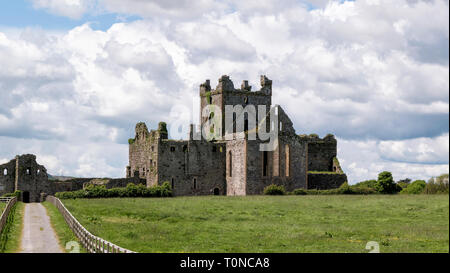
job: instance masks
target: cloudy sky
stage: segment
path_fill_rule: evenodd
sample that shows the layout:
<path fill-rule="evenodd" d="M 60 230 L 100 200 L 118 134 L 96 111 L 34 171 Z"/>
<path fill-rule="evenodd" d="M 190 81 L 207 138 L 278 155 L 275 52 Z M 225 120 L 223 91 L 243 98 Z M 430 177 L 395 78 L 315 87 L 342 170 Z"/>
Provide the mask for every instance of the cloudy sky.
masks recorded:
<path fill-rule="evenodd" d="M 3 0 L 0 10 L 0 164 L 10 160 L 17 154 L 34 153 L 51 174 L 90 177 L 123 177 L 128 160 L 128 138 L 133 137 L 135 123 L 144 120 L 151 129 L 160 121 L 171 123 L 188 118 L 178 116 L 179 109 L 192 109 L 192 98 L 198 96 L 198 85 L 208 78 L 214 87 L 222 74 L 229 74 L 237 87 L 246 78 L 257 90 L 259 75 L 264 74 L 273 80 L 273 103 L 280 104 L 291 117 L 298 134 L 318 133 L 322 137 L 330 132 L 338 137 L 338 155 L 351 183 L 374 178 L 383 170 L 392 171 L 395 180 L 427 178 L 449 172 L 449 0 L 420 1 L 408 0 L 385 1 L 379 0 L 336 1 L 318 0 L 230 0 L 226 1 L 212 0 L 189 1 L 181 0 Z"/>

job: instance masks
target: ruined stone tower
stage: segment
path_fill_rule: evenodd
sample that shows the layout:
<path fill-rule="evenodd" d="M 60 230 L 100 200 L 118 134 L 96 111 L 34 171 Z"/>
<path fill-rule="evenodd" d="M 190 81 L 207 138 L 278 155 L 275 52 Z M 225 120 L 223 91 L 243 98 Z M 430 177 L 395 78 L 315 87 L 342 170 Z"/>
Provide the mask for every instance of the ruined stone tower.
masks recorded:
<path fill-rule="evenodd" d="M 261 89 L 251 92 L 252 87 L 248 85 L 248 81 L 243 81 L 240 88 L 236 89 L 229 76 L 224 75 L 219 79 L 216 88 L 212 90 L 209 79 L 200 85 L 200 129 L 192 125 L 188 140 L 169 140 L 165 122 L 161 122 L 156 130 L 149 131 L 144 123 L 137 123 L 135 137 L 129 140 L 129 165 L 126 169 L 127 177 L 139 176 L 147 181 L 147 186 L 157 185 L 167 181 L 172 185 L 174 195 L 204 195 L 208 194 L 233 195 L 262 194 L 264 187 L 273 184 L 283 185 L 289 191 L 299 188 L 308 188 L 325 189 L 338 187 L 348 179 L 341 169 L 337 157 L 337 142 L 332 134 L 320 139 L 317 135 L 297 135 L 292 122 L 280 105 L 272 105 L 272 81 L 265 76 L 260 76 Z M 260 135 L 260 129 L 270 130 L 276 128 L 276 144 L 272 150 L 261 150 L 261 145 L 269 142 L 260 138 L 251 139 L 252 133 Z M 211 138 L 206 139 L 202 137 L 202 130 L 215 132 Z M 252 121 L 257 116 L 258 122 Z"/>
<path fill-rule="evenodd" d="M 25 202 L 41 202 L 46 194 L 51 194 L 53 191 L 50 183 L 48 180 L 48 176 L 46 168 L 44 166 L 37 164 L 35 155 L 29 154 L 18 156 L 9 162 L 0 166 L 0 195 L 18 190 L 22 192 L 20 199 Z"/>

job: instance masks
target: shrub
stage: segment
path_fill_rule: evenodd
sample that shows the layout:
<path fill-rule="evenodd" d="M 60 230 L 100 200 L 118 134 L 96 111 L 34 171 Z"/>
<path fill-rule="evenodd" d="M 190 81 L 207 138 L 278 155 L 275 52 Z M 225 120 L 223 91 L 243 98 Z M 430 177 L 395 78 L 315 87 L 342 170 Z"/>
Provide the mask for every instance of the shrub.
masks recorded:
<path fill-rule="evenodd" d="M 284 186 L 280 185 L 280 186 L 273 184 L 270 185 L 264 188 L 264 194 L 267 195 L 284 195 L 286 192 Z"/>
<path fill-rule="evenodd" d="M 397 185 L 394 181 L 391 173 L 387 171 L 382 171 L 384 172 L 379 173 L 377 182 L 375 186 L 375 188 L 378 192 L 387 194 L 391 194 L 399 192 L 401 189 L 401 187 Z"/>
<path fill-rule="evenodd" d="M 306 195 L 307 193 L 307 191 L 303 189 L 295 189 L 292 193 L 292 194 L 297 195 Z"/>
<path fill-rule="evenodd" d="M 17 190 L 12 193 L 7 193 L 1 196 L 4 197 L 15 197 L 20 198 L 22 192 L 23 191 Z"/>
<path fill-rule="evenodd" d="M 368 180 L 364 181 L 357 183 L 354 185 L 352 186 L 359 187 L 364 187 L 371 188 L 375 188 L 376 183 L 377 185 L 377 180 Z"/>
<path fill-rule="evenodd" d="M 169 182 L 165 182 L 161 185 L 159 185 L 148 188 L 144 185 L 141 184 L 137 185 L 130 183 L 125 187 L 119 188 L 114 188 L 108 189 L 103 185 L 87 185 L 84 189 L 76 191 L 68 192 L 59 192 L 55 194 L 56 197 L 62 199 L 90 198 L 101 198 L 124 197 L 168 197 L 172 196 L 172 190 Z"/>
<path fill-rule="evenodd" d="M 429 180 L 425 187 L 423 192 L 427 194 L 438 194 L 449 193 L 449 187 L 448 174 L 443 174 L 438 177 L 434 178 L 434 177 Z"/>
<path fill-rule="evenodd" d="M 404 187 L 400 193 L 407 194 L 419 194 L 423 192 L 427 184 L 426 183 L 424 180 L 417 180 L 407 186 L 405 189 Z"/>

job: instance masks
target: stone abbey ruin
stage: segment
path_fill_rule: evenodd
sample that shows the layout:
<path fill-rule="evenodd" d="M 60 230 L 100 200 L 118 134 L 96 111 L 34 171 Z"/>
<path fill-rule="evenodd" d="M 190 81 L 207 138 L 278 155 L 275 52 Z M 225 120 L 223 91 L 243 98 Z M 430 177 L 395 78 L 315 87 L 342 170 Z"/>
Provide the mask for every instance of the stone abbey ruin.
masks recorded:
<path fill-rule="evenodd" d="M 174 195 L 239 195 L 262 194 L 265 187 L 271 184 L 283 185 L 289 192 L 297 188 L 318 189 L 336 188 L 348 180 L 339 164 L 337 157 L 337 142 L 334 136 L 329 134 L 323 138 L 313 135 L 297 135 L 289 118 L 279 105 L 272 106 L 272 81 L 265 76 L 261 76 L 261 89 L 253 92 L 247 81 L 243 81 L 240 89 L 235 89 L 233 82 L 225 75 L 220 78 L 216 89 L 211 89 L 209 80 L 200 85 L 200 107 L 201 117 L 199 129 L 190 124 L 189 140 L 169 140 L 166 123 L 160 122 L 157 130 L 149 131 L 145 123 L 136 124 L 135 137 L 129 140 L 129 165 L 126 169 L 127 177 L 138 177 L 146 180 L 147 186 L 157 185 L 167 181 L 171 183 Z M 261 151 L 260 144 L 268 142 L 258 139 L 250 139 L 249 132 L 259 131 L 259 126 L 271 127 L 270 120 L 277 120 L 277 144 L 272 151 Z M 234 107 L 231 126 L 226 126 L 226 115 L 220 115 L 217 128 L 218 132 L 211 140 L 199 137 L 206 126 L 211 130 L 211 121 L 217 113 L 205 111 L 211 106 L 223 113 L 228 105 Z M 254 115 L 261 116 L 257 111 L 265 110 L 267 123 L 252 123 L 246 110 L 249 105 L 256 109 Z M 239 126 L 239 120 L 243 122 L 243 126 Z"/>
<path fill-rule="evenodd" d="M 101 184 L 108 188 L 123 187 L 130 183 L 150 186 L 159 185 L 166 181 L 170 182 L 174 196 L 191 195 L 241 195 L 262 194 L 265 187 L 271 184 L 283 185 L 288 191 L 300 188 L 309 189 L 327 189 L 336 188 L 348 180 L 339 164 L 337 157 L 337 142 L 334 136 L 330 134 L 321 139 L 316 135 L 297 135 L 293 127 L 293 123 L 279 105 L 272 106 L 272 81 L 265 76 L 261 76 L 261 89 L 253 92 L 247 81 L 243 81 L 240 89 L 235 89 L 233 83 L 228 76 L 222 76 L 215 90 L 211 88 L 209 80 L 200 85 L 200 126 L 190 125 L 189 139 L 185 140 L 169 140 L 166 123 L 160 122 L 156 130 L 149 131 L 145 123 L 137 123 L 134 138 L 129 140 L 129 164 L 126 168 L 126 178 L 113 179 L 85 178 L 77 178 L 61 181 L 50 180 L 46 168 L 36 162 L 36 156 L 30 154 L 17 156 L 8 163 L 0 165 L 0 196 L 17 190 L 21 191 L 20 199 L 26 202 L 42 202 L 46 195 L 52 195 L 58 192 L 79 190 L 89 184 Z M 260 136 L 261 130 L 271 131 L 275 127 L 275 144 L 272 149 L 261 149 L 261 145 L 269 143 L 273 139 L 252 138 L 252 134 Z M 218 112 L 227 112 L 227 106 L 232 106 L 233 111 L 228 124 L 227 115 L 222 115 Z M 201 136 L 204 131 L 214 132 L 213 137 L 207 138 Z M 251 116 L 264 117 L 256 122 L 252 121 Z"/>

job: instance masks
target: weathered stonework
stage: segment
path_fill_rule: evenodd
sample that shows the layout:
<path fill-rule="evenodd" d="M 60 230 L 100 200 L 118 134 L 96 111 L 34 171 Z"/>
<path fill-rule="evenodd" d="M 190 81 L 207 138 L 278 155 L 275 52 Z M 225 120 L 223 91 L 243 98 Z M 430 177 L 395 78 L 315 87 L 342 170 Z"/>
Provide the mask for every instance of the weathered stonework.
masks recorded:
<path fill-rule="evenodd" d="M 146 184 L 145 180 L 141 179 L 137 176 L 128 178 L 111 179 L 85 178 L 76 178 L 63 181 L 59 181 L 49 180 L 46 168 L 36 163 L 36 155 L 28 154 L 26 155 L 16 156 L 16 158 L 5 164 L 0 165 L 0 196 L 6 193 L 12 193 L 17 190 L 22 192 L 19 199 L 24 202 L 40 202 L 44 201 L 47 195 L 53 195 L 57 192 L 82 190 L 87 184 L 104 184 L 106 188 L 123 187 L 130 183 L 137 184 Z"/>
<path fill-rule="evenodd" d="M 49 182 L 46 168 L 44 166 L 37 164 L 35 155 L 28 154 L 26 155 L 16 156 L 16 158 L 7 163 L 0 166 L 0 195 L 18 190 L 23 191 L 19 199 L 25 202 L 41 202 L 45 195 L 53 192 L 52 186 Z"/>
<path fill-rule="evenodd" d="M 212 89 L 209 79 L 200 85 L 200 128 L 196 128 L 192 125 L 188 140 L 177 141 L 168 139 L 165 123 L 160 123 L 157 130 L 148 131 L 147 126 L 141 122 L 137 124 L 135 137 L 129 140 L 129 164 L 126 168 L 127 177 L 137 176 L 142 179 L 146 179 L 147 186 L 157 185 L 167 181 L 172 184 L 174 195 L 205 195 L 209 194 L 234 195 L 262 194 L 264 187 L 273 184 L 284 185 L 288 192 L 298 188 L 336 188 L 347 178 L 337 162 L 337 142 L 332 134 L 320 139 L 317 135 L 297 135 L 290 119 L 281 107 L 271 105 L 272 93 L 272 81 L 265 76 L 261 76 L 261 89 L 253 92 L 247 81 L 243 81 L 240 89 L 235 89 L 234 84 L 228 76 L 224 75 L 219 80 L 216 89 Z M 258 105 L 263 105 L 267 114 L 272 108 L 278 116 L 278 146 L 274 151 L 264 152 L 259 149 L 261 141 L 248 139 L 248 131 L 257 130 L 258 124 L 252 125 L 247 121 L 248 113 L 244 111 L 236 114 L 233 120 L 233 128 L 225 128 L 225 105 L 240 106 L 254 105 L 258 117 Z M 214 115 L 202 116 L 202 110 L 209 105 L 217 106 L 223 112 L 220 136 L 212 141 L 196 140 L 200 130 Z M 238 117 L 243 117 L 245 121 L 244 132 L 237 130 L 236 121 Z M 309 172 L 327 172 L 327 175 L 310 174 Z M 226 139 L 225 135 L 231 135 L 233 139 Z M 271 125 L 268 121 L 266 130 Z M 270 120 L 270 114 L 265 117 Z"/>

